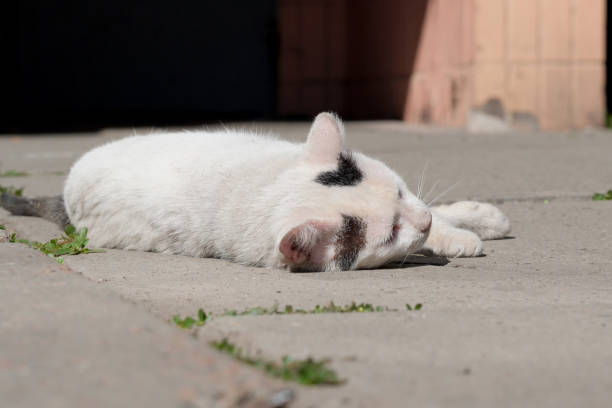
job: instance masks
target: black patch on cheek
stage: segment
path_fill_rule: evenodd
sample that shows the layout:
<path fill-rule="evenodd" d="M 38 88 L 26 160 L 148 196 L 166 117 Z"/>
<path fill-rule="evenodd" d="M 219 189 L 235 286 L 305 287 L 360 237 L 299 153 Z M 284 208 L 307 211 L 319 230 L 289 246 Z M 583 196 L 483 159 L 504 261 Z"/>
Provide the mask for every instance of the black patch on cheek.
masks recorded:
<path fill-rule="evenodd" d="M 349 270 L 357 258 L 361 249 L 365 246 L 367 225 L 361 218 L 357 217 L 342 215 L 343 219 L 343 223 L 342 227 L 338 233 L 337 240 L 337 252 L 334 259 L 341 270 Z"/>
<path fill-rule="evenodd" d="M 338 157 L 338 169 L 333 171 L 328 171 L 320 173 L 315 180 L 318 183 L 328 186 L 353 186 L 358 184 L 364 176 L 349 152 L 341 152 Z"/>

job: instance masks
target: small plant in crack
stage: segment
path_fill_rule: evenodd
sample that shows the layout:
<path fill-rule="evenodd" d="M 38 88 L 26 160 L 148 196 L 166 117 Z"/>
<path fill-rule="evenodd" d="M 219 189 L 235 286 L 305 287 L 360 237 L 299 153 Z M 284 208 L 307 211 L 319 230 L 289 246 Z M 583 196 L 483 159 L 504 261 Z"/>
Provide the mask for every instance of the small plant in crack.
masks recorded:
<path fill-rule="evenodd" d="M 104 252 L 103 250 L 87 248 L 88 239 L 87 236 L 87 228 L 83 228 L 77 232 L 74 226 L 68 225 L 65 230 L 65 234 L 59 238 L 53 239 L 45 243 L 17 238 L 15 233 L 11 234 L 9 242 L 16 243 L 22 243 L 39 250 L 49 256 L 53 258 L 61 265 L 64 261 L 63 255 L 73 255 Z"/>
<path fill-rule="evenodd" d="M 608 200 L 612 200 L 612 190 L 609 190 L 605 193 L 596 193 L 592 196 L 592 200 L 597 201 Z"/>
<path fill-rule="evenodd" d="M 387 307 L 379 306 L 375 306 L 369 303 L 360 303 L 358 304 L 354 302 L 348 305 L 342 306 L 334 304 L 334 302 L 330 302 L 329 304 L 321 306 L 317 305 L 312 309 L 305 309 L 295 308 L 290 305 L 286 305 L 282 310 L 277 304 L 269 308 L 261 307 L 255 307 L 246 309 L 242 311 L 232 310 L 226 310 L 222 316 L 266 315 L 306 314 L 336 313 L 371 312 L 398 311 L 395 309 L 391 309 Z"/>
<path fill-rule="evenodd" d="M 0 177 L 22 177 L 29 176 L 30 174 L 26 172 L 22 171 L 12 170 L 6 170 L 4 171 L 0 171 Z"/>
<path fill-rule="evenodd" d="M 62 170 L 58 171 L 51 171 L 45 172 L 42 174 L 49 175 L 59 176 L 63 176 L 67 175 L 67 172 Z"/>
<path fill-rule="evenodd" d="M 177 326 L 184 329 L 191 329 L 194 325 L 200 327 L 204 326 L 205 324 L 212 316 L 206 314 L 201 307 L 198 311 L 197 319 L 190 316 L 186 316 L 183 320 L 179 315 L 174 315 L 173 319 Z"/>
<path fill-rule="evenodd" d="M 251 356 L 243 352 L 241 348 L 225 338 L 220 341 L 214 341 L 210 343 L 212 347 L 231 356 L 239 361 L 262 370 L 271 376 L 285 380 L 295 382 L 306 385 L 338 385 L 343 383 L 334 370 L 328 367 L 330 360 L 316 360 L 312 358 L 302 359 L 293 359 L 288 356 L 283 356 L 280 361 L 269 360 L 259 357 Z"/>
<path fill-rule="evenodd" d="M 284 315 L 305 314 L 344 313 L 388 312 L 396 312 L 399 310 L 383 306 L 375 306 L 369 303 L 358 303 L 352 302 L 351 304 L 343 306 L 336 305 L 333 301 L 323 306 L 317 305 L 312 309 L 305 309 L 295 308 L 291 305 L 287 305 L 282 309 L 277 305 L 267 308 L 259 306 L 245 309 L 241 311 L 233 310 L 226 310 L 217 317 L 238 316 Z M 194 326 L 202 326 L 207 322 L 213 318 L 213 314 L 206 314 L 203 309 L 199 309 L 197 319 L 190 316 L 183 318 L 178 315 L 173 316 L 174 321 L 180 328 L 190 329 Z M 421 310 L 423 305 L 417 302 L 415 305 L 405 304 L 406 310 L 413 311 Z"/>
<path fill-rule="evenodd" d="M 21 197 L 23 194 L 24 187 L 16 188 L 12 186 L 4 186 L 0 185 L 0 194 L 5 193 L 6 193 Z"/>

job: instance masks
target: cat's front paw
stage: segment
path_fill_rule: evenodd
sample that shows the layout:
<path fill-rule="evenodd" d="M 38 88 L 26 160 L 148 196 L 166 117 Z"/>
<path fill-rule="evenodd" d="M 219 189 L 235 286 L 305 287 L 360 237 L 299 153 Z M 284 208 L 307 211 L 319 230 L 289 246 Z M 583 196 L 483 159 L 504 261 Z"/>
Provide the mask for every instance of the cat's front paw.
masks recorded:
<path fill-rule="evenodd" d="M 473 232 L 459 229 L 451 236 L 444 250 L 444 256 L 449 257 L 473 257 L 482 255 L 483 251 L 481 239 Z"/>
<path fill-rule="evenodd" d="M 472 257 L 479 256 L 483 254 L 482 240 L 474 233 L 470 231 L 461 229 L 453 229 L 452 232 L 441 237 L 433 237 L 424 244 L 424 249 L 431 252 L 436 255 L 452 258 L 455 257 Z"/>
<path fill-rule="evenodd" d="M 481 239 L 486 240 L 503 238 L 510 232 L 511 228 L 510 222 L 503 212 L 492 204 L 472 201 L 461 201 L 448 205 L 435 207 L 434 210 L 447 219 L 450 223 L 456 227 L 469 230 L 477 234 Z"/>

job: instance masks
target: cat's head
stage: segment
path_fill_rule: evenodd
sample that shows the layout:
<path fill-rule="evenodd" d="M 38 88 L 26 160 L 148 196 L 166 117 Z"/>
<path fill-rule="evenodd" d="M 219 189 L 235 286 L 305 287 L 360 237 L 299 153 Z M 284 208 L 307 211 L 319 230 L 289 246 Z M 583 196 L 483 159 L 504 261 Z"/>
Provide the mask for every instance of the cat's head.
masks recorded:
<path fill-rule="evenodd" d="M 321 113 L 315 118 L 302 153 L 294 169 L 287 174 L 283 184 L 292 186 L 280 208 L 284 208 L 282 232 L 277 241 L 280 262 L 294 271 L 350 270 L 360 268 L 373 268 L 404 257 L 420 249 L 428 235 L 431 222 L 431 213 L 427 206 L 410 192 L 402 179 L 383 163 L 359 153 L 348 151 L 345 145 L 344 127 L 340 119 L 332 113 Z"/>

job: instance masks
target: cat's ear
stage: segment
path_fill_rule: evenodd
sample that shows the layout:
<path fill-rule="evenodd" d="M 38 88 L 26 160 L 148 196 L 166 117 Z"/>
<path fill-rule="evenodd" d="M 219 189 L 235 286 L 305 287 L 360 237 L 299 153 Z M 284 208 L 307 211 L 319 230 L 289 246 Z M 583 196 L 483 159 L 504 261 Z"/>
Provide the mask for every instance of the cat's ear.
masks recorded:
<path fill-rule="evenodd" d="M 306 160 L 317 163 L 326 163 L 337 162 L 339 154 L 345 150 L 345 136 L 343 123 L 339 117 L 332 113 L 324 112 L 317 115 L 311 127 L 306 144 Z"/>
<path fill-rule="evenodd" d="M 322 270 L 323 266 L 328 263 L 333 255 L 334 250 L 333 246 L 337 237 L 339 226 L 333 222 L 315 221 L 308 221 L 298 226 L 293 228 L 284 235 L 279 245 L 279 249 L 284 259 L 284 262 L 289 266 L 291 270 Z"/>

